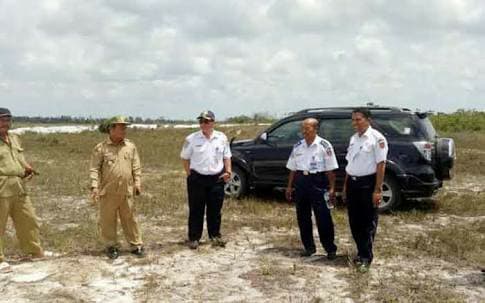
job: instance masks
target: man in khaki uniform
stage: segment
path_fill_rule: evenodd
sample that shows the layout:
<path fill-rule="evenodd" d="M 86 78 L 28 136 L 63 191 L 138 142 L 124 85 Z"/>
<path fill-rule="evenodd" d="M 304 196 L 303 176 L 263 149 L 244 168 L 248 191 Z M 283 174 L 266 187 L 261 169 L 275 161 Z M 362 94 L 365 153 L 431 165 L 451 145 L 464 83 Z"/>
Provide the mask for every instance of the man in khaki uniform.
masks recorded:
<path fill-rule="evenodd" d="M 35 212 L 25 188 L 24 180 L 32 177 L 35 171 L 25 160 L 19 137 L 8 132 L 11 125 L 11 114 L 9 110 L 5 108 L 0 108 L 0 263 L 4 262 L 3 245 L 3 238 L 5 233 L 8 216 L 12 218 L 16 230 L 16 234 L 21 248 L 23 252 L 33 257 L 43 257 L 44 254 L 40 244 L 39 235 L 39 226 Z"/>
<path fill-rule="evenodd" d="M 121 116 L 117 116 L 112 118 L 100 127 L 100 131 L 110 134 L 107 139 L 95 146 L 91 159 L 90 172 L 92 201 L 99 202 L 100 213 L 99 224 L 101 236 L 107 247 L 108 258 L 115 259 L 119 256 L 119 244 L 117 238 L 117 219 L 119 215 L 125 238 L 132 248 L 131 253 L 140 257 L 144 256 L 143 244 L 138 224 L 135 218 L 134 195 L 141 194 L 141 166 L 138 152 L 134 143 L 125 138 L 128 122 L 126 118 Z"/>

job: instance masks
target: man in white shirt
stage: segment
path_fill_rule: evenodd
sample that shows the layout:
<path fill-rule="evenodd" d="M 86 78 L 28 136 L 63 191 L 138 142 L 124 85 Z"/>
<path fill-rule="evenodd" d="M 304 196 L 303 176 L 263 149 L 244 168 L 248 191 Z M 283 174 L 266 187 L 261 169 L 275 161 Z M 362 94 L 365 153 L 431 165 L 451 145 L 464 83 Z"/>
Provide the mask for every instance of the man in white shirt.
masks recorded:
<path fill-rule="evenodd" d="M 334 203 L 335 199 L 335 175 L 333 171 L 339 167 L 336 158 L 332 145 L 326 140 L 317 135 L 318 125 L 318 121 L 313 118 L 308 118 L 303 121 L 302 126 L 302 131 L 304 139 L 295 144 L 286 166 L 290 170 L 286 192 L 286 198 L 290 201 L 294 201 L 296 205 L 297 219 L 300 231 L 300 235 L 304 248 L 301 256 L 312 256 L 316 251 L 313 235 L 312 216 L 312 208 L 314 214 L 321 243 L 327 253 L 327 258 L 331 260 L 336 258 L 337 247 L 334 243 L 334 227 L 330 211 L 324 198 L 325 193 L 328 191 L 329 203 Z"/>
<path fill-rule="evenodd" d="M 346 174 L 343 192 L 345 200 L 347 204 L 350 228 L 358 250 L 357 258 L 354 260 L 360 272 L 367 272 L 373 259 L 372 247 L 377 228 L 378 220 L 378 214 L 377 210 L 382 198 L 382 187 L 385 171 L 385 166 L 388 150 L 388 143 L 384 136 L 379 132 L 370 126 L 370 120 L 371 116 L 370 111 L 366 108 L 357 108 L 352 113 L 352 124 L 357 132 L 351 137 L 346 157 L 348 163 L 346 167 Z"/>
<path fill-rule="evenodd" d="M 198 248 L 203 229 L 203 223 L 205 208 L 207 208 L 207 214 L 206 218 L 207 224 L 208 234 L 213 246 L 224 247 L 226 243 L 221 237 L 220 229 L 221 223 L 221 212 L 224 196 L 224 185 L 231 177 L 231 153 L 229 143 L 226 136 L 221 132 L 214 130 L 215 116 L 212 111 L 204 111 L 198 117 L 200 127 L 200 131 L 193 133 L 186 137 L 184 145 L 180 154 L 187 177 L 187 182 L 189 206 L 188 234 L 189 246 L 192 250 Z"/>

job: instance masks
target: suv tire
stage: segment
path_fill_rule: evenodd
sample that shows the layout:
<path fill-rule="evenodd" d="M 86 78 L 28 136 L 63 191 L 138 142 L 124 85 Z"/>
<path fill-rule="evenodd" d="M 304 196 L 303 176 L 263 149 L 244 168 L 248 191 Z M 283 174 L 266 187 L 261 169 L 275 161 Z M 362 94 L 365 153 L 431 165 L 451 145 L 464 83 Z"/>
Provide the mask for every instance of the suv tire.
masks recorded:
<path fill-rule="evenodd" d="M 379 206 L 379 212 L 386 212 L 396 208 L 400 204 L 402 200 L 402 195 L 400 186 L 394 177 L 386 174 L 384 178 L 382 192 L 382 200 Z"/>
<path fill-rule="evenodd" d="M 224 189 L 226 197 L 229 197 L 238 199 L 242 197 L 247 191 L 247 179 L 246 174 L 239 168 L 240 167 L 234 166 L 232 172 L 232 176 L 228 183 L 225 185 Z"/>

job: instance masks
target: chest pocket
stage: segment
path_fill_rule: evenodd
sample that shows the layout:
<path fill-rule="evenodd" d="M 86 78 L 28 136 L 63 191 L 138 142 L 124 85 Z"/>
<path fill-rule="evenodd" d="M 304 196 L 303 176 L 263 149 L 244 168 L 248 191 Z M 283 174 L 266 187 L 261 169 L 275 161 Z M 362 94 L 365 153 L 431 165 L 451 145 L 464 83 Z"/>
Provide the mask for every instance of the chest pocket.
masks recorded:
<path fill-rule="evenodd" d="M 123 156 L 125 160 L 132 160 L 133 158 L 133 153 L 132 153 L 128 151 L 126 151 L 125 153 L 124 151 L 124 156 Z"/>
<path fill-rule="evenodd" d="M 221 144 L 217 144 L 219 145 L 214 146 L 214 151 L 217 156 L 218 154 L 218 156 L 223 154 L 224 152 L 224 146 Z"/>
<path fill-rule="evenodd" d="M 193 149 L 195 153 L 204 153 L 206 151 L 205 144 L 201 142 L 196 142 L 194 145 Z"/>
<path fill-rule="evenodd" d="M 110 153 L 106 153 L 105 155 L 104 153 L 104 164 L 110 167 L 114 165 L 116 161 L 116 156 L 114 154 Z"/>
<path fill-rule="evenodd" d="M 370 142 L 365 142 L 362 146 L 362 152 L 367 153 L 369 153 L 373 151 L 373 144 Z"/>

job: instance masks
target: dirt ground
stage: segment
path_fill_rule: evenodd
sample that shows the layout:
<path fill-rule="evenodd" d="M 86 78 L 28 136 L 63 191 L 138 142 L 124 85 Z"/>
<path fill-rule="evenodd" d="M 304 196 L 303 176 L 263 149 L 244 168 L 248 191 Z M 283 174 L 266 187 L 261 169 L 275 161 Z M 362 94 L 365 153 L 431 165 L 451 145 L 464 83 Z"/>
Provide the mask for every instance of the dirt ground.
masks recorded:
<path fill-rule="evenodd" d="M 357 274 L 350 261 L 353 253 L 353 246 L 349 234 L 337 235 L 340 256 L 334 261 L 328 261 L 320 249 L 314 257 L 299 258 L 298 245 L 280 245 L 273 240 L 297 235 L 297 229 L 273 229 L 263 232 L 246 227 L 226 236 L 229 242 L 226 248 L 215 248 L 205 241 L 197 251 L 188 250 L 182 242 L 186 227 L 152 226 L 145 222 L 143 228 L 160 234 L 160 241 L 148 244 L 146 258 L 139 259 L 125 251 L 119 259 L 111 261 L 98 252 L 78 255 L 52 253 L 51 257 L 31 262 L 13 259 L 9 260 L 11 266 L 0 273 L 0 302 L 382 302 L 389 302 L 385 293 L 379 293 L 380 289 L 391 292 L 402 293 L 402 289 L 412 285 L 416 288 L 437 287 L 449 295 L 443 296 L 445 302 L 485 302 L 485 276 L 477 267 L 464 267 L 442 259 L 416 255 L 377 256 L 370 272 L 365 275 Z M 467 224 L 471 222 L 484 222 L 485 216 L 474 217 L 439 214 L 429 220 L 396 226 L 396 233 L 419 235 L 452 224 Z M 449 191 L 474 190 L 464 186 L 459 179 L 447 186 Z M 427 302 L 426 297 L 412 297 L 411 292 L 409 297 L 400 297 L 399 302 Z M 395 217 L 380 216 L 384 226 L 394 223 Z M 399 239 L 377 239 L 376 246 L 382 241 L 393 241 L 399 246 Z M 397 297 L 390 292 L 388 298 Z M 363 293 L 355 294 L 363 289 Z"/>

